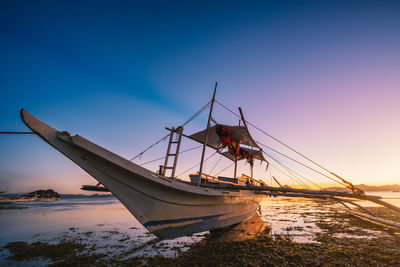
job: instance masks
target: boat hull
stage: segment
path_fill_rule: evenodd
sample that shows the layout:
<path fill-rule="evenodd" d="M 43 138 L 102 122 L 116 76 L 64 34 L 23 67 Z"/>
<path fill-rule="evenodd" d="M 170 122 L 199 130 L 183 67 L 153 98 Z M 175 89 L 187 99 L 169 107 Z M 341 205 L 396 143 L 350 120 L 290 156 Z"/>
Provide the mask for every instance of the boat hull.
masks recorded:
<path fill-rule="evenodd" d="M 194 184 L 174 179 L 162 177 L 123 158 L 79 136 L 71 136 L 67 133 L 58 131 L 40 121 L 22 109 L 21 116 L 26 125 L 39 136 L 82 168 L 112 192 L 143 226 L 158 237 L 168 239 L 188 235 L 199 232 L 221 228 L 238 223 L 251 217 L 259 206 L 262 196 L 250 191 L 232 190 L 220 190 L 200 187 Z"/>

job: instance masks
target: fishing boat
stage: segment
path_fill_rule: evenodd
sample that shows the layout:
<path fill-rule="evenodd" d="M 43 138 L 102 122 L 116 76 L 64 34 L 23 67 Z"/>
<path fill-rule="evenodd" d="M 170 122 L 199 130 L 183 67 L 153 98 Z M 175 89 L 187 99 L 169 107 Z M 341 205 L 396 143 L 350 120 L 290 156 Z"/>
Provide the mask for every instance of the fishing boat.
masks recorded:
<path fill-rule="evenodd" d="M 222 228 L 239 223 L 251 217 L 257 210 L 261 200 L 267 196 L 285 195 L 291 197 L 306 197 L 329 198 L 337 201 L 350 203 L 350 200 L 341 200 L 337 197 L 350 197 L 370 200 L 377 203 L 382 202 L 379 197 L 367 196 L 360 190 L 356 188 L 350 183 L 331 171 L 331 175 L 352 190 L 353 193 L 295 189 L 286 187 L 276 187 L 266 186 L 261 180 L 253 178 L 253 170 L 254 160 L 265 164 L 267 169 L 269 165 L 264 152 L 256 141 L 251 136 L 241 109 L 239 107 L 241 125 L 227 125 L 218 123 L 212 116 L 217 85 L 216 83 L 212 100 L 186 122 L 177 128 L 167 128 L 169 141 L 164 163 L 157 171 L 149 170 L 102 147 L 78 135 L 72 136 L 69 132 L 57 130 L 41 121 L 25 110 L 21 109 L 21 117 L 24 123 L 36 134 L 46 142 L 82 168 L 100 183 L 96 186 L 83 186 L 83 189 L 94 191 L 101 183 L 104 187 L 98 191 L 110 191 L 133 215 L 145 228 L 160 238 L 169 239 L 204 231 Z M 176 177 L 175 173 L 179 155 L 181 141 L 183 137 L 199 142 L 202 146 L 202 153 L 198 172 L 190 175 L 190 181 L 183 180 Z M 212 149 L 217 153 L 235 163 L 233 177 L 220 177 L 208 175 L 203 172 L 206 148 Z M 184 126 L 205 109 L 209 107 L 208 121 L 204 130 L 187 135 L 183 133 Z M 251 171 L 251 176 L 237 175 L 237 165 L 238 161 L 245 161 L 249 164 Z"/>
<path fill-rule="evenodd" d="M 30 129 L 51 146 L 73 161 L 107 188 L 134 216 L 140 223 L 152 233 L 161 238 L 173 238 L 232 225 L 248 219 L 256 212 L 260 202 L 264 196 L 248 190 L 208 188 L 200 186 L 201 183 L 209 183 L 240 184 L 243 180 L 249 184 L 259 184 L 259 182 L 251 177 L 219 177 L 211 177 L 202 173 L 201 166 L 198 174 L 190 175 L 191 182 L 176 179 L 174 175 L 178 158 L 180 143 L 183 133 L 183 127 L 171 128 L 170 133 L 170 140 L 165 163 L 158 172 L 154 172 L 138 165 L 78 135 L 72 136 L 67 131 L 59 131 L 42 122 L 25 110 L 21 110 L 21 117 L 23 121 Z M 207 129 L 189 136 L 190 138 L 204 144 L 201 163 L 204 163 L 204 152 L 206 145 L 217 150 L 226 157 L 236 162 L 240 160 L 255 160 L 266 161 L 262 154 L 261 150 L 251 137 L 245 126 L 214 125 L 210 126 L 212 108 L 211 106 Z M 170 157 L 174 157 L 174 162 L 172 166 L 167 165 Z M 224 135 L 226 142 L 222 142 L 218 132 Z M 175 153 L 171 153 L 173 145 L 176 149 Z M 171 175 L 166 175 L 167 170 L 171 170 Z M 237 149 L 233 155 L 229 150 Z"/>
<path fill-rule="evenodd" d="M 82 185 L 81 190 L 89 191 L 102 192 L 110 192 L 106 187 L 102 186 L 101 185 L 100 187 L 101 183 L 98 183 L 98 184 L 94 186 L 92 185 Z"/>

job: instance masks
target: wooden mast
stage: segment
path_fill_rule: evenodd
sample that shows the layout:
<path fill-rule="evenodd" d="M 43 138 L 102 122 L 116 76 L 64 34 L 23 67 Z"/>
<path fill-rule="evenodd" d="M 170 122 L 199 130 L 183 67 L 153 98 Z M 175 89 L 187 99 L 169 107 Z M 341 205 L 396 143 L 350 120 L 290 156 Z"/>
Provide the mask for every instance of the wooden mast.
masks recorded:
<path fill-rule="evenodd" d="M 211 103 L 209 115 L 207 124 L 206 133 L 203 146 L 202 155 L 200 165 L 199 175 L 198 186 L 201 182 L 201 178 L 203 167 L 205 152 L 208 141 L 209 130 L 211 117 L 212 113 L 213 107 L 215 100 L 216 91 L 218 83 L 216 81 L 215 86 L 213 96 Z"/>
<path fill-rule="evenodd" d="M 244 118 L 244 116 L 241 108 L 240 107 L 238 108 L 243 122 L 244 127 L 247 129 L 248 132 L 247 124 Z M 253 164 L 250 164 L 251 174 L 251 178 L 253 178 Z M 255 144 L 254 140 L 253 141 Z M 250 137 L 251 139 L 251 136 Z"/>
<path fill-rule="evenodd" d="M 237 157 L 238 159 L 237 155 L 235 155 L 235 159 L 234 174 L 234 178 L 238 177 L 237 176 Z M 241 126 L 241 121 L 239 118 L 239 124 L 237 125 Z"/>
<path fill-rule="evenodd" d="M 234 178 L 238 177 L 237 176 L 237 156 L 235 156 L 235 161 L 234 174 Z"/>

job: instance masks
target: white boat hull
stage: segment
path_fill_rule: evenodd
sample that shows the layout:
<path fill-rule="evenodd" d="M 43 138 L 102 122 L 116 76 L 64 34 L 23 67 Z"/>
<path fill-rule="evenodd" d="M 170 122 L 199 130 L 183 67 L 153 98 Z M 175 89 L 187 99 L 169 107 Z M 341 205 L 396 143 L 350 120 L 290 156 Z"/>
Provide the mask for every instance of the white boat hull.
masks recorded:
<path fill-rule="evenodd" d="M 179 180 L 162 177 L 119 156 L 79 136 L 70 136 L 65 132 L 60 132 L 43 123 L 24 110 L 20 110 L 22 119 L 28 127 L 44 140 L 73 161 L 110 190 L 135 217 L 145 227 L 151 232 L 161 238 L 172 238 L 224 227 L 238 223 L 251 217 L 259 206 L 262 196 L 250 191 L 239 190 L 233 191 L 226 191 L 202 187 Z"/>

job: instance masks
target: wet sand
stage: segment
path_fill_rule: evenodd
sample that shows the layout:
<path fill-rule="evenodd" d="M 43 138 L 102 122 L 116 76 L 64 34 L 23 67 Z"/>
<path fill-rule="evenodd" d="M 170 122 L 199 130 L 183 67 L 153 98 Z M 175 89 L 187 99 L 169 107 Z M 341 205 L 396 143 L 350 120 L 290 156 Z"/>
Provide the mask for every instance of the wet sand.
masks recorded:
<path fill-rule="evenodd" d="M 172 240 L 160 240 L 135 223 L 129 214 L 104 224 L 91 224 L 100 218 L 91 218 L 89 223 L 76 222 L 75 227 L 71 227 L 62 232 L 57 229 L 50 235 L 43 234 L 26 240 L 6 242 L 0 252 L 0 263 L 25 265 L 79 265 L 83 266 L 100 265 L 114 266 L 127 265 L 186 266 L 291 266 L 295 265 L 328 266 L 342 265 L 347 266 L 400 266 L 400 236 L 399 232 L 359 220 L 348 214 L 343 206 L 327 201 L 303 199 L 269 198 L 262 202 L 260 216 L 256 216 L 236 226 L 216 231 L 200 233 L 189 237 L 184 237 Z M 384 208 L 370 207 L 376 213 L 390 219 L 400 221 L 400 214 L 393 213 Z M 108 211 L 116 209 L 115 214 L 125 213 L 117 202 L 109 206 L 100 204 L 99 209 Z M 27 210 L 16 210 L 12 212 L 23 212 Z M 10 212 L 8 209 L 0 212 Z"/>

